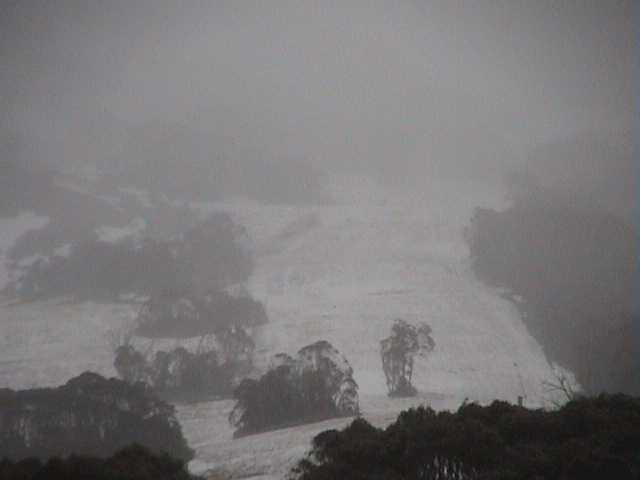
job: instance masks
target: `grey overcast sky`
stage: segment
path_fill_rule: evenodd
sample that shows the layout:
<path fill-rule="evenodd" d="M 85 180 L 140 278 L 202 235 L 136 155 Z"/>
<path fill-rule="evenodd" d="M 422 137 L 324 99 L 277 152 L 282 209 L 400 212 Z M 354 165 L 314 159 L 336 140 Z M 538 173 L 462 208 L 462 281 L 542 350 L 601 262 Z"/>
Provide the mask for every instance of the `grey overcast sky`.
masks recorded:
<path fill-rule="evenodd" d="M 5 0 L 0 8 L 0 96 L 3 130 L 27 139 L 31 154 L 46 160 L 80 162 L 113 153 L 128 127 L 153 122 L 181 122 L 216 134 L 217 141 L 241 144 L 268 157 L 298 157 L 327 166 L 372 166 L 376 168 L 446 170 L 453 164 L 476 170 L 494 169 L 522 157 L 529 146 L 585 130 L 630 131 L 633 112 L 634 27 L 631 0 L 502 0 L 326 1 L 275 0 L 271 1 L 65 0 Z"/>

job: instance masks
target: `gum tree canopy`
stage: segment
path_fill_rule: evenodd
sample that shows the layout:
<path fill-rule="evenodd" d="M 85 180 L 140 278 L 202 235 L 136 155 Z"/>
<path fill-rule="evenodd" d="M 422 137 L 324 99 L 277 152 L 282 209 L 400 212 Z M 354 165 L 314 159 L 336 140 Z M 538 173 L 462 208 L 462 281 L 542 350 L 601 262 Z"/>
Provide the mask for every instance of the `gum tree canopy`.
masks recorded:
<path fill-rule="evenodd" d="M 392 327 L 390 336 L 380 342 L 381 347 L 380 351 L 383 369 L 385 375 L 389 396 L 412 396 L 416 394 L 416 390 L 412 383 L 412 378 L 415 355 L 425 355 L 431 352 L 435 347 L 435 342 L 431 336 L 432 331 L 430 326 L 425 323 L 415 326 L 401 319 L 396 319 Z"/>
<path fill-rule="evenodd" d="M 334 417 L 357 415 L 359 411 L 358 386 L 353 377 L 353 370 L 346 358 L 327 341 L 319 341 L 301 349 L 295 358 L 285 354 L 276 355 L 271 369 L 258 380 L 244 379 L 233 393 L 237 401 L 228 421 L 236 428 L 236 435 L 243 435 L 296 424 L 312 422 Z"/>

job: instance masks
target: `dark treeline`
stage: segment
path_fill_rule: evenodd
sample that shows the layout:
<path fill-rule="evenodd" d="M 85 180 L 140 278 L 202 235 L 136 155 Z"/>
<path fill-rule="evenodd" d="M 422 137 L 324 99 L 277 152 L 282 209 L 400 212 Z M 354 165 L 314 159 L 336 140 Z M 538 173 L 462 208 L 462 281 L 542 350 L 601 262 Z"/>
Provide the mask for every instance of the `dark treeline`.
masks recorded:
<path fill-rule="evenodd" d="M 104 458 L 73 455 L 67 458 L 52 457 L 45 462 L 37 458 L 31 458 L 18 461 L 0 460 L 0 477 L 4 480 L 141 480 L 196 480 L 200 478 L 190 475 L 183 461 L 175 459 L 167 454 L 156 454 L 139 445 L 132 445 L 117 452 L 109 458 Z"/>
<path fill-rule="evenodd" d="M 577 209 L 553 203 L 528 201 L 501 212 L 479 209 L 475 213 L 468 234 L 474 269 L 480 278 L 493 285 L 508 288 L 512 296 L 519 295 L 525 300 L 520 305 L 524 313 L 523 318 L 532 335 L 539 341 L 550 359 L 574 371 L 580 384 L 591 394 L 601 391 L 639 393 L 640 385 L 633 352 L 633 314 L 631 300 L 637 240 L 632 230 L 619 219 L 607 213 Z"/>
<path fill-rule="evenodd" d="M 141 306 L 136 323 L 136 334 L 146 337 L 182 338 L 200 336 L 212 334 L 224 335 L 234 329 L 246 329 L 264 324 L 269 320 L 263 304 L 247 296 L 238 295 L 234 296 L 224 291 L 214 290 L 202 295 L 190 293 L 180 295 L 170 292 L 154 294 Z"/>
<path fill-rule="evenodd" d="M 86 372 L 59 387 L 17 391 L 0 389 L 0 454 L 14 461 L 30 457 L 46 458 L 73 454 L 106 457 L 131 444 L 138 443 L 155 452 L 168 452 L 176 458 L 187 461 L 193 457 L 193 452 L 188 446 L 175 416 L 174 407 L 157 398 L 141 384 L 131 385 L 117 379 L 108 379 L 93 373 Z"/>
<path fill-rule="evenodd" d="M 130 345 L 117 348 L 114 364 L 120 378 L 132 384 L 141 382 L 151 387 L 158 396 L 167 400 L 196 401 L 231 395 L 233 388 L 233 381 L 241 371 L 239 362 L 224 362 L 219 356 L 215 349 L 209 348 L 193 353 L 182 347 L 178 347 L 170 351 L 159 351 L 151 358 Z"/>
<path fill-rule="evenodd" d="M 33 256 L 53 256 L 58 248 L 74 243 L 81 243 L 94 238 L 96 229 L 102 226 L 124 227 L 136 217 L 137 212 L 128 212 L 88 192 L 63 186 L 63 179 L 52 170 L 41 166 L 23 165 L 16 160 L 0 158 L 0 218 L 14 217 L 22 213 L 29 212 L 49 219 L 48 223 L 40 228 L 28 232 L 21 236 L 17 243 L 5 252 L 6 261 L 15 263 Z"/>
<path fill-rule="evenodd" d="M 264 305 L 248 297 L 234 296 L 223 291 L 213 291 L 205 295 L 190 294 L 178 295 L 169 293 L 153 295 L 141 306 L 136 322 L 136 328 L 114 339 L 115 356 L 114 365 L 120 377 L 130 383 L 143 382 L 150 386 L 160 397 L 176 400 L 201 400 L 206 398 L 230 396 L 235 385 L 253 370 L 253 356 L 255 345 L 252 335 L 253 328 L 266 323 L 268 319 Z M 154 352 L 137 347 L 131 342 L 134 333 L 141 337 L 182 339 L 198 337 L 198 346 L 193 352 L 181 346 L 169 351 L 161 350 Z"/>
<path fill-rule="evenodd" d="M 102 187 L 99 180 L 95 183 L 39 166 L 22 165 L 2 158 L 0 162 L 0 218 L 8 218 L 29 212 L 48 219 L 48 223 L 39 228 L 27 231 L 14 245 L 5 252 L 8 262 L 18 262 L 33 256 L 52 256 L 63 247 L 94 240 L 97 231 L 106 227 L 115 228 L 130 227 L 135 221 L 145 226 L 144 234 L 155 239 L 162 239 L 177 235 L 195 226 L 198 221 L 197 212 L 186 203 L 171 202 L 165 195 L 114 186 L 109 189 Z"/>
<path fill-rule="evenodd" d="M 120 296 L 128 294 L 139 295 L 148 294 L 152 291 L 176 288 L 181 281 L 176 260 L 168 244 L 150 239 L 140 243 L 125 241 L 114 243 L 101 241 L 95 237 L 72 245 L 67 255 L 56 255 L 38 259 L 30 265 L 18 269 L 18 278 L 9 284 L 5 290 L 9 293 L 27 301 L 69 296 L 79 300 L 118 300 Z"/>
<path fill-rule="evenodd" d="M 96 233 L 88 234 L 86 239 L 70 245 L 68 254 L 56 254 L 40 259 L 25 267 L 14 266 L 18 273 L 17 279 L 7 286 L 6 290 L 22 299 L 31 300 L 64 296 L 71 296 L 81 299 L 116 300 L 123 295 L 149 295 L 169 292 L 173 295 L 188 292 L 205 292 L 219 290 L 229 285 L 246 280 L 253 269 L 253 258 L 244 244 L 245 231 L 225 213 L 217 213 L 197 224 L 182 234 L 170 239 L 157 239 L 143 235 L 139 238 L 131 236 L 115 242 L 100 240 Z M 14 248 L 19 248 L 31 238 L 27 235 L 18 242 Z"/>
<path fill-rule="evenodd" d="M 209 397 L 229 396 L 240 379 L 250 373 L 253 367 L 253 355 L 255 344 L 251 335 L 253 327 L 263 324 L 268 320 L 263 305 L 249 298 L 236 298 L 224 292 L 215 292 L 202 297 L 185 296 L 152 298 L 143 305 L 138 316 L 136 333 L 141 336 L 182 339 L 189 337 L 199 337 L 198 346 L 194 352 L 181 347 L 168 351 L 147 352 L 143 349 L 137 349 L 128 338 L 115 339 L 117 343 L 114 364 L 119 376 L 130 383 L 145 382 L 164 398 L 202 399 Z"/>
<path fill-rule="evenodd" d="M 639 320 L 633 305 L 633 292 L 638 254 L 638 235 L 631 215 L 633 162 L 630 152 L 614 146 L 616 138 L 593 134 L 579 136 L 536 149 L 525 168 L 510 177 L 512 206 L 504 211 L 477 209 L 466 232 L 475 273 L 485 282 L 506 289 L 509 296 L 519 302 L 527 328 L 543 347 L 549 359 L 573 371 L 587 393 L 614 392 L 640 393 L 640 377 L 633 339 L 633 324 Z"/>
<path fill-rule="evenodd" d="M 297 480 L 333 480 L 337 479 L 364 480 L 398 480 L 411 479 L 434 480 L 512 480 L 519 479 L 572 480 L 599 480 L 606 478 L 629 480 L 640 478 L 640 403 L 638 399 L 620 395 L 583 398 L 569 402 L 557 411 L 531 410 L 497 401 L 485 407 L 474 404 L 463 404 L 456 413 L 434 411 L 423 407 L 402 412 L 394 423 L 384 429 L 375 428 L 362 419 L 357 419 L 342 431 L 328 430 L 315 437 L 309 457 L 299 463 L 294 472 Z"/>

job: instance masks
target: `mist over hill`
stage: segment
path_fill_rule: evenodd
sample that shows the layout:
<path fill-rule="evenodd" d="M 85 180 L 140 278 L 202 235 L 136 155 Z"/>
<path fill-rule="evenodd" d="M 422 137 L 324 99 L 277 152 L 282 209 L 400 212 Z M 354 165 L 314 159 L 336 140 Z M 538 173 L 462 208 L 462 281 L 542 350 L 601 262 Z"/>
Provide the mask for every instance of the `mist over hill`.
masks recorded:
<path fill-rule="evenodd" d="M 304 2 L 129 0 L 22 0 L 7 2 L 0 11 L 0 388 L 59 387 L 87 370 L 141 384 L 176 404 L 176 417 L 195 456 L 190 470 L 237 478 L 282 478 L 304 455 L 321 429 L 344 427 L 349 420 L 332 417 L 358 413 L 375 427 L 386 427 L 404 409 L 426 403 L 438 411 L 497 400 L 550 410 L 580 395 L 638 393 L 638 250 L 635 82 L 637 22 L 634 1 L 479 0 L 474 2 L 359 0 Z M 341 353 L 315 357 L 311 371 L 292 361 L 278 370 L 288 353 L 318 350 Z M 429 355 L 420 355 L 409 334 L 428 329 Z M 234 396 L 242 405 L 240 438 L 228 421 Z M 394 325 L 406 325 L 409 337 L 389 335 Z M 349 369 L 328 368 L 344 355 Z M 134 449 L 143 463 L 156 461 Z M 340 370 L 344 381 L 328 381 Z"/>

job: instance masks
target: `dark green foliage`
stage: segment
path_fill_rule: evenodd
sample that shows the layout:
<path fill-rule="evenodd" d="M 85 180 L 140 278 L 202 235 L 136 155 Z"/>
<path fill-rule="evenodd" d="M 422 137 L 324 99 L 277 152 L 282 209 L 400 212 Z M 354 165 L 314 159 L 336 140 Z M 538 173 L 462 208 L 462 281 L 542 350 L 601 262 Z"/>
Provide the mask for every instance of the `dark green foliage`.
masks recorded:
<path fill-rule="evenodd" d="M 298 480 L 368 479 L 477 480 L 537 479 L 554 480 L 575 480 L 613 478 L 617 480 L 633 480 L 640 477 L 640 400 L 623 395 L 603 396 L 595 398 L 582 398 L 570 402 L 558 411 L 530 410 L 497 401 L 486 407 L 465 403 L 456 413 L 438 412 L 422 407 L 402 412 L 395 423 L 382 430 L 373 427 L 360 418 L 342 431 L 326 431 L 315 437 L 309 457 L 299 463 L 294 472 Z"/>
<path fill-rule="evenodd" d="M 506 288 L 514 295 L 522 297 L 523 319 L 534 337 L 541 343 L 550 359 L 572 370 L 583 387 L 590 393 L 623 391 L 630 393 L 640 393 L 640 383 L 634 349 L 632 292 L 638 240 L 633 230 L 614 216 L 596 211 L 565 206 L 560 202 L 553 203 L 543 198 L 526 197 L 504 212 L 481 209 L 476 210 L 467 234 L 474 270 L 481 279 L 493 285 Z"/>
<path fill-rule="evenodd" d="M 347 361 L 327 341 L 321 341 L 301 349 L 296 360 L 284 354 L 277 356 L 281 364 L 271 369 L 258 380 L 244 379 L 235 390 L 234 395 L 237 402 L 229 417 L 230 423 L 236 427 L 235 435 L 242 435 L 335 417 L 354 415 L 358 413 L 358 402 L 357 385 L 352 377 L 352 370 Z"/>
<path fill-rule="evenodd" d="M 96 374 L 87 372 L 71 380 L 61 387 L 18 391 L 0 390 L 0 454 L 11 459 L 21 459 L 34 456 L 41 458 L 73 454 L 107 456 L 132 443 L 139 443 L 157 452 L 167 451 L 177 458 L 188 460 L 192 458 L 193 453 L 186 443 L 176 419 L 173 406 L 158 399 L 142 384 L 132 385 L 118 379 L 106 379 Z"/>
<path fill-rule="evenodd" d="M 155 454 L 140 445 L 132 445 L 119 451 L 109 458 L 102 458 L 72 455 L 64 459 L 55 457 L 48 460 L 44 464 L 40 459 L 31 458 L 16 462 L 5 460 L 0 461 L 0 477 L 4 480 L 173 480 L 197 480 L 189 474 L 183 461 L 177 460 L 166 454 Z"/>

